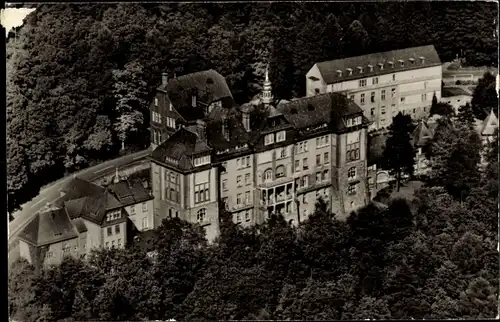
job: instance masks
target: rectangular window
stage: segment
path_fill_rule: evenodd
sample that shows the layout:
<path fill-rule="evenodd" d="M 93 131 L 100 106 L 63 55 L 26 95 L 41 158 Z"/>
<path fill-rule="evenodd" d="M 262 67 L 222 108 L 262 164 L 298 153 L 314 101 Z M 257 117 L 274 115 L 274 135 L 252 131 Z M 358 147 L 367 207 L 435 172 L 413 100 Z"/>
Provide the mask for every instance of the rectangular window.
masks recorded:
<path fill-rule="evenodd" d="M 329 179 L 329 169 L 327 169 L 323 171 L 322 176 L 322 181 L 325 181 Z"/>
<path fill-rule="evenodd" d="M 375 85 L 379 84 L 378 83 L 378 77 L 374 77 L 372 80 L 372 84 Z"/>
<path fill-rule="evenodd" d="M 307 152 L 308 150 L 308 141 L 305 141 L 303 142 L 304 146 L 304 151 Z"/>
<path fill-rule="evenodd" d="M 394 73 L 392 76 L 392 80 L 395 81 L 396 80 L 396 76 Z"/>
<path fill-rule="evenodd" d="M 362 79 L 360 80 L 359 81 L 359 87 L 365 87 L 367 83 L 367 80 L 366 79 Z"/>
<path fill-rule="evenodd" d="M 381 99 L 383 102 L 386 98 L 386 90 L 382 90 L 381 93 Z"/>
<path fill-rule="evenodd" d="M 242 186 L 242 177 L 243 176 L 239 175 L 237 177 L 236 183 L 237 181 L 237 186 L 240 187 Z"/>
<path fill-rule="evenodd" d="M 245 220 L 246 222 L 250 222 L 251 220 L 251 215 L 250 210 L 247 210 L 245 213 Z"/>
<path fill-rule="evenodd" d="M 295 171 L 298 172 L 300 171 L 300 160 L 295 160 Z"/>
<path fill-rule="evenodd" d="M 207 181 L 206 183 L 196 184 L 195 187 L 195 203 L 199 203 L 208 201 L 209 199 L 209 184 Z"/>
<path fill-rule="evenodd" d="M 305 158 L 303 160 L 303 169 L 306 170 L 308 169 L 308 160 L 309 159 Z"/>
<path fill-rule="evenodd" d="M 274 135 L 272 132 L 271 134 L 267 134 L 265 137 L 265 141 L 264 143 L 265 145 L 269 145 L 273 143 L 274 143 Z"/>
<path fill-rule="evenodd" d="M 284 169 L 285 169 L 284 166 L 279 166 L 278 168 L 277 166 L 276 173 L 276 178 L 280 178 L 285 176 Z"/>
<path fill-rule="evenodd" d="M 165 171 L 165 180 L 164 178 L 165 184 L 165 200 L 169 200 L 173 202 L 179 203 L 180 201 L 180 183 L 179 174 L 175 173 L 176 172 Z"/>
<path fill-rule="evenodd" d="M 250 204 L 250 193 L 251 192 L 247 191 L 245 193 L 245 204 L 248 204 L 246 205 Z"/>
<path fill-rule="evenodd" d="M 205 165 L 210 163 L 210 156 L 205 156 L 197 158 L 194 159 L 194 163 L 195 167 Z"/>
<path fill-rule="evenodd" d="M 142 227 L 143 229 L 148 228 L 148 222 L 147 217 L 143 217 L 142 220 Z"/>
<path fill-rule="evenodd" d="M 360 102 L 362 105 L 365 104 L 365 94 L 363 93 L 362 92 Z"/>
<path fill-rule="evenodd" d="M 122 246 L 121 239 L 118 239 L 118 247 L 121 247 Z"/>
<path fill-rule="evenodd" d="M 115 225 L 115 234 L 119 234 L 120 232 L 120 225 Z"/>
<path fill-rule="evenodd" d="M 302 179 L 302 187 L 307 187 L 308 185 L 308 176 L 306 175 L 307 176 L 303 176 Z"/>
<path fill-rule="evenodd" d="M 400 100 L 401 102 L 405 102 L 405 97 L 401 97 Z"/>
<path fill-rule="evenodd" d="M 280 142 L 285 141 L 286 136 L 286 132 L 284 131 L 279 131 L 278 133 L 277 131 L 276 138 L 276 142 Z"/>
<path fill-rule="evenodd" d="M 281 148 L 280 147 L 279 154 L 279 158 L 286 158 L 287 156 L 287 148 L 285 147 Z"/>
<path fill-rule="evenodd" d="M 248 174 L 245 174 L 245 185 L 249 185 L 251 184 L 251 180 L 250 173 L 246 173 Z"/>
<path fill-rule="evenodd" d="M 142 204 L 142 211 L 145 212 L 147 211 L 147 203 L 145 202 L 143 203 Z"/>
<path fill-rule="evenodd" d="M 351 101 L 354 101 L 355 97 L 354 93 L 353 95 L 350 95 L 349 97 Z"/>
<path fill-rule="evenodd" d="M 356 184 L 349 184 L 348 187 L 348 194 L 355 194 L 356 192 Z"/>
<path fill-rule="evenodd" d="M 324 162 L 325 166 L 327 164 L 329 164 L 329 152 L 325 152 L 324 155 Z"/>
<path fill-rule="evenodd" d="M 154 102 L 155 106 L 158 106 L 158 98 L 154 98 Z"/>
<path fill-rule="evenodd" d="M 110 226 L 108 227 L 107 228 L 107 235 L 110 236 L 112 235 L 112 227 Z"/>
<path fill-rule="evenodd" d="M 243 194 L 239 193 L 238 192 L 236 201 L 237 205 L 240 205 L 242 202 L 242 195 Z"/>
<path fill-rule="evenodd" d="M 391 97 L 394 98 L 396 97 L 396 88 L 392 88 L 391 91 Z"/>
<path fill-rule="evenodd" d="M 227 191 L 228 190 L 227 185 L 227 179 L 223 179 L 222 182 L 222 189 L 223 191 Z"/>
<path fill-rule="evenodd" d="M 375 115 L 375 108 L 371 108 L 371 110 L 370 115 L 373 116 Z"/>
<path fill-rule="evenodd" d="M 385 106 L 381 106 L 381 113 L 382 115 L 386 113 Z"/>
<path fill-rule="evenodd" d="M 316 172 L 316 182 L 320 182 L 321 180 L 321 172 Z"/>
<path fill-rule="evenodd" d="M 346 147 L 347 152 L 346 153 L 346 162 L 348 162 L 361 159 L 360 158 L 360 142 L 359 133 L 352 133 L 352 135 L 348 136 L 348 141 Z"/>
<path fill-rule="evenodd" d="M 111 244 L 113 249 L 115 246 L 115 240 L 112 240 Z"/>
<path fill-rule="evenodd" d="M 423 102 L 427 100 L 427 98 L 426 93 L 422 94 L 421 95 L 421 101 Z"/>
<path fill-rule="evenodd" d="M 320 166 L 321 164 L 321 155 L 316 155 L 316 166 Z"/>
<path fill-rule="evenodd" d="M 371 92 L 371 102 L 374 103 L 375 101 L 375 92 Z"/>

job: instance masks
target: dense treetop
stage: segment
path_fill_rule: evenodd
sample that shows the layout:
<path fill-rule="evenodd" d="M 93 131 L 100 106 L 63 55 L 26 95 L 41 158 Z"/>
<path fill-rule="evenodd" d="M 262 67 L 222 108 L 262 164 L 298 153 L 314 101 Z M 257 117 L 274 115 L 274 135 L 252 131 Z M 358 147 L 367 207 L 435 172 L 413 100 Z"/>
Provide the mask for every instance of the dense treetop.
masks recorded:
<path fill-rule="evenodd" d="M 497 7 L 495 3 L 475 2 L 446 3 L 432 2 L 346 3 L 262 3 L 232 4 L 223 3 L 129 4 L 42 4 L 26 18 L 26 23 L 7 39 L 7 144 L 9 211 L 14 209 L 37 194 L 39 187 L 68 173 L 117 156 L 123 143 L 125 150 L 137 150 L 148 146 L 149 103 L 163 72 L 182 74 L 213 68 L 225 76 L 236 100 L 242 104 L 259 92 L 265 63 L 271 62 L 271 78 L 276 97 L 281 98 L 304 95 L 304 75 L 314 62 L 370 52 L 430 44 L 434 44 L 443 61 L 448 61 L 462 50 L 469 65 L 491 65 L 497 62 L 497 42 L 494 35 Z"/>

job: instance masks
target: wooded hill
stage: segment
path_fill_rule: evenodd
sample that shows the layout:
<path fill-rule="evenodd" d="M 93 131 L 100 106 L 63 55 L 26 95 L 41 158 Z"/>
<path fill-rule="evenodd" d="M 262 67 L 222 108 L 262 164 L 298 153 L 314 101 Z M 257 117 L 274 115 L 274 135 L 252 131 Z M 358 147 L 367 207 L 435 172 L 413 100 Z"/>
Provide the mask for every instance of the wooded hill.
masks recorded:
<path fill-rule="evenodd" d="M 213 67 L 225 76 L 237 102 L 242 104 L 259 92 L 265 63 L 271 62 L 271 76 L 276 98 L 304 96 L 304 75 L 314 62 L 377 51 L 430 44 L 434 44 L 443 61 L 450 60 L 462 51 L 469 65 L 491 65 L 497 63 L 497 41 L 494 36 L 497 7 L 496 3 L 474 2 L 392 2 L 388 3 L 333 3 L 163 4 L 43 4 L 27 17 L 25 24 L 9 37 L 7 45 L 7 120 L 8 204 L 10 212 L 37 194 L 41 186 L 82 168 L 118 156 L 122 140 L 128 150 L 142 149 L 149 145 L 148 125 L 149 121 L 148 105 L 164 71 L 180 75 Z"/>

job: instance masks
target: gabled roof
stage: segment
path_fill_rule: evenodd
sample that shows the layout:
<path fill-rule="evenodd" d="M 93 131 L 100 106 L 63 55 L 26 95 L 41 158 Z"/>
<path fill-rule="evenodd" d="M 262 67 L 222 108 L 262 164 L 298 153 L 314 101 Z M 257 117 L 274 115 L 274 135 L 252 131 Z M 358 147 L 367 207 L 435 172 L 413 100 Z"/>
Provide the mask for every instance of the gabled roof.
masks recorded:
<path fill-rule="evenodd" d="M 37 214 L 27 226 L 22 231 L 19 236 L 22 239 L 36 246 L 45 245 L 77 237 L 77 233 L 76 233 L 65 209 L 63 207 L 46 212 Z"/>
<path fill-rule="evenodd" d="M 127 180 L 122 180 L 118 182 L 113 182 L 107 187 L 114 195 L 123 206 L 127 206 L 143 202 L 149 200 L 154 199 L 145 188 L 141 184 L 137 182 L 131 183 Z"/>
<path fill-rule="evenodd" d="M 441 61 L 433 45 L 424 46 L 401 49 L 358 56 L 322 62 L 316 64 L 322 76 L 324 81 L 328 84 L 354 79 L 377 76 L 389 73 L 397 72 L 433 66 L 441 66 Z M 401 66 L 399 60 L 404 61 L 404 66 Z M 393 68 L 388 64 L 391 60 L 393 63 Z M 349 75 L 348 69 L 352 69 L 352 75 Z M 420 57 L 424 57 L 424 63 L 421 62 Z M 358 68 L 357 67 L 362 67 L 362 74 Z M 379 64 L 383 64 L 383 69 L 380 68 Z M 341 76 L 337 71 L 342 71 Z"/>
<path fill-rule="evenodd" d="M 238 146 L 242 146 L 249 143 L 250 137 L 250 133 L 247 132 L 244 127 L 241 120 L 241 116 L 236 109 L 231 109 L 219 108 L 212 111 L 217 117 L 212 118 L 207 124 L 207 140 L 210 146 L 216 151 L 222 151 L 233 148 Z M 224 137 L 223 130 L 222 130 L 224 121 L 227 124 L 228 138 Z M 250 108 L 246 109 L 250 111 Z"/>
<path fill-rule="evenodd" d="M 498 128 L 498 119 L 493 111 L 493 109 L 491 109 L 490 113 L 483 122 L 483 125 L 480 134 L 484 136 L 486 136 L 493 135 L 496 128 Z"/>
<path fill-rule="evenodd" d="M 85 196 L 92 195 L 97 195 L 105 193 L 105 188 L 102 187 L 82 179 L 75 177 L 70 180 L 64 184 L 60 191 L 64 193 L 64 196 L 58 200 L 62 204 L 64 201 L 81 198 Z"/>
<path fill-rule="evenodd" d="M 83 197 L 78 199 L 70 200 L 64 203 L 66 209 L 70 218 L 74 219 L 79 218 L 83 218 L 100 225 L 104 218 L 107 211 L 123 207 L 122 205 L 108 190 L 104 194 Z"/>
<path fill-rule="evenodd" d="M 328 123 L 332 125 L 333 129 L 337 131 L 341 131 L 345 129 L 343 118 L 347 116 L 359 114 L 361 116 L 363 112 L 361 108 L 344 95 L 337 93 L 326 93 L 324 94 L 301 98 L 281 105 L 278 108 L 294 127 L 299 130 L 324 123 Z M 367 122 L 366 118 L 363 117 L 364 121 Z"/>
<path fill-rule="evenodd" d="M 176 167 L 182 170 L 188 170 L 193 168 L 192 159 L 192 155 L 204 153 L 212 151 L 211 149 L 204 140 L 201 139 L 197 134 L 192 132 L 185 128 L 181 128 L 156 148 L 151 154 L 151 158 L 160 162 L 165 163 L 167 158 L 174 161 Z"/>
<path fill-rule="evenodd" d="M 223 76 L 214 70 L 210 69 L 181 76 L 169 80 L 167 86 L 163 85 L 159 88 L 166 90 L 169 98 L 175 108 L 182 117 L 187 121 L 204 118 L 204 106 L 211 104 L 213 102 L 227 98 L 232 99 L 232 95 L 226 82 Z M 192 107 L 192 98 L 193 94 L 197 96 L 196 103 L 196 107 Z"/>
<path fill-rule="evenodd" d="M 419 123 L 413 132 L 412 138 L 413 140 L 413 145 L 416 146 L 421 147 L 426 145 L 433 137 L 433 133 L 423 121 L 420 121 Z"/>

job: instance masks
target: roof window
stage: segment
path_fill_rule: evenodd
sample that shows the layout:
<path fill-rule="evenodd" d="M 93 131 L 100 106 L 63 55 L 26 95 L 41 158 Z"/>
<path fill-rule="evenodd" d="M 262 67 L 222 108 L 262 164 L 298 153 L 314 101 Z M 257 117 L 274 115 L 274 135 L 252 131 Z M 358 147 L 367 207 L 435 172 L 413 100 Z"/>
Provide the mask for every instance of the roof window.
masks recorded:
<path fill-rule="evenodd" d="M 363 67 L 359 66 L 357 67 L 361 75 L 363 72 Z"/>
<path fill-rule="evenodd" d="M 352 76 L 352 69 L 351 68 L 347 68 L 347 70 L 349 74 L 349 76 Z"/>

